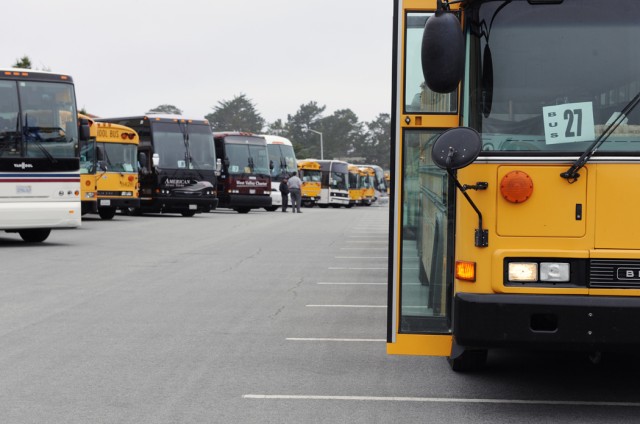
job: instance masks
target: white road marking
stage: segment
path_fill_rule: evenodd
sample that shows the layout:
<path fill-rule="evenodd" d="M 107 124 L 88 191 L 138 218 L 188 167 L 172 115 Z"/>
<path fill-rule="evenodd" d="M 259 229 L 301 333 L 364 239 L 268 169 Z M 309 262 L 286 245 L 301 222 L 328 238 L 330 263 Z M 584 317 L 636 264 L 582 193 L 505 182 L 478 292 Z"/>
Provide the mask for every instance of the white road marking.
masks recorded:
<path fill-rule="evenodd" d="M 286 338 L 286 340 L 291 341 L 321 341 L 342 342 L 386 342 L 386 339 L 362 339 L 340 338 Z"/>
<path fill-rule="evenodd" d="M 319 282 L 316 284 L 321 285 L 383 285 L 387 287 L 388 283 L 362 282 Z"/>
<path fill-rule="evenodd" d="M 625 407 L 640 407 L 640 402 L 619 402 L 597 401 L 573 401 L 551 400 L 502 399 L 464 398 L 411 397 L 377 396 L 333 396 L 311 395 L 279 395 L 257 394 L 246 394 L 241 397 L 247 399 L 293 400 L 326 400 L 349 401 L 382 401 L 405 402 L 444 403 L 464 403 L 497 404 L 554 405 L 577 406 L 602 406 Z"/>
<path fill-rule="evenodd" d="M 339 305 L 317 304 L 309 304 L 305 306 L 308 307 L 317 307 L 338 308 L 387 308 L 387 306 L 385 305 Z"/>

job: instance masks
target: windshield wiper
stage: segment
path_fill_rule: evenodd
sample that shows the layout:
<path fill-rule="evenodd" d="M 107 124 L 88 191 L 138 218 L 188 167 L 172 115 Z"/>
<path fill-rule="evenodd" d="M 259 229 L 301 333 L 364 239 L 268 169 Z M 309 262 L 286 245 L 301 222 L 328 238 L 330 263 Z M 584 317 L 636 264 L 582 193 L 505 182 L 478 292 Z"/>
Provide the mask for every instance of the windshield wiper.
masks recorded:
<path fill-rule="evenodd" d="M 598 149 L 627 117 L 630 112 L 635 108 L 640 101 L 640 91 L 623 109 L 605 129 L 603 132 L 594 142 L 576 161 L 568 170 L 560 174 L 561 177 L 567 179 L 570 184 L 576 182 L 580 175 L 578 172 L 589 160 Z"/>
<path fill-rule="evenodd" d="M 23 134 L 25 146 L 25 153 L 28 154 L 28 145 L 29 141 L 33 141 L 33 143 L 44 155 L 51 163 L 56 163 L 57 161 L 51 154 L 51 153 L 39 142 L 43 140 L 36 130 L 40 127 L 30 127 L 28 124 L 28 116 L 29 115 L 25 114 L 25 125 L 23 128 Z"/>

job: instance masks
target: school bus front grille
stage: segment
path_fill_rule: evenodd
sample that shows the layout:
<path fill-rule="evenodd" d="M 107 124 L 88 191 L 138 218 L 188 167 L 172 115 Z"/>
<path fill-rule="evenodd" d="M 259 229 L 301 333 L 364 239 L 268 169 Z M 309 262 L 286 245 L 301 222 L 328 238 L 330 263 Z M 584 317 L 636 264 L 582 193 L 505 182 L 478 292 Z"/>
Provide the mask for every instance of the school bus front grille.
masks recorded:
<path fill-rule="evenodd" d="M 592 288 L 640 289 L 640 260 L 607 260 L 593 259 L 590 261 L 589 278 L 589 287 Z"/>

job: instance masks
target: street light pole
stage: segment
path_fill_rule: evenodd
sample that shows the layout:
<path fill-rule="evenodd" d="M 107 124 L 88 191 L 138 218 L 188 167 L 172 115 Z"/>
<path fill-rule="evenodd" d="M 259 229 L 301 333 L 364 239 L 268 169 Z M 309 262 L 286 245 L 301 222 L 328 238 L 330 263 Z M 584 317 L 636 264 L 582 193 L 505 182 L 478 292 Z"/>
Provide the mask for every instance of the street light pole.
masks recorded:
<path fill-rule="evenodd" d="M 310 128 L 308 128 L 308 130 L 319 135 L 320 137 L 320 159 L 323 160 L 323 133 L 312 129 Z"/>

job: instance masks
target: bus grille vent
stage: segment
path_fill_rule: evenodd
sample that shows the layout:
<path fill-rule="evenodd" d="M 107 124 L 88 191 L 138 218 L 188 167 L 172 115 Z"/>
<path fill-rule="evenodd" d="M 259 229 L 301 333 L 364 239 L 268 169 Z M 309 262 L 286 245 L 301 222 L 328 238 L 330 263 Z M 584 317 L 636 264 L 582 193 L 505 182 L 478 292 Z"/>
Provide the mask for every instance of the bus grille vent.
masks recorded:
<path fill-rule="evenodd" d="M 590 261 L 589 278 L 589 288 L 620 289 L 640 289 L 640 260 L 597 260 L 593 259 Z"/>

